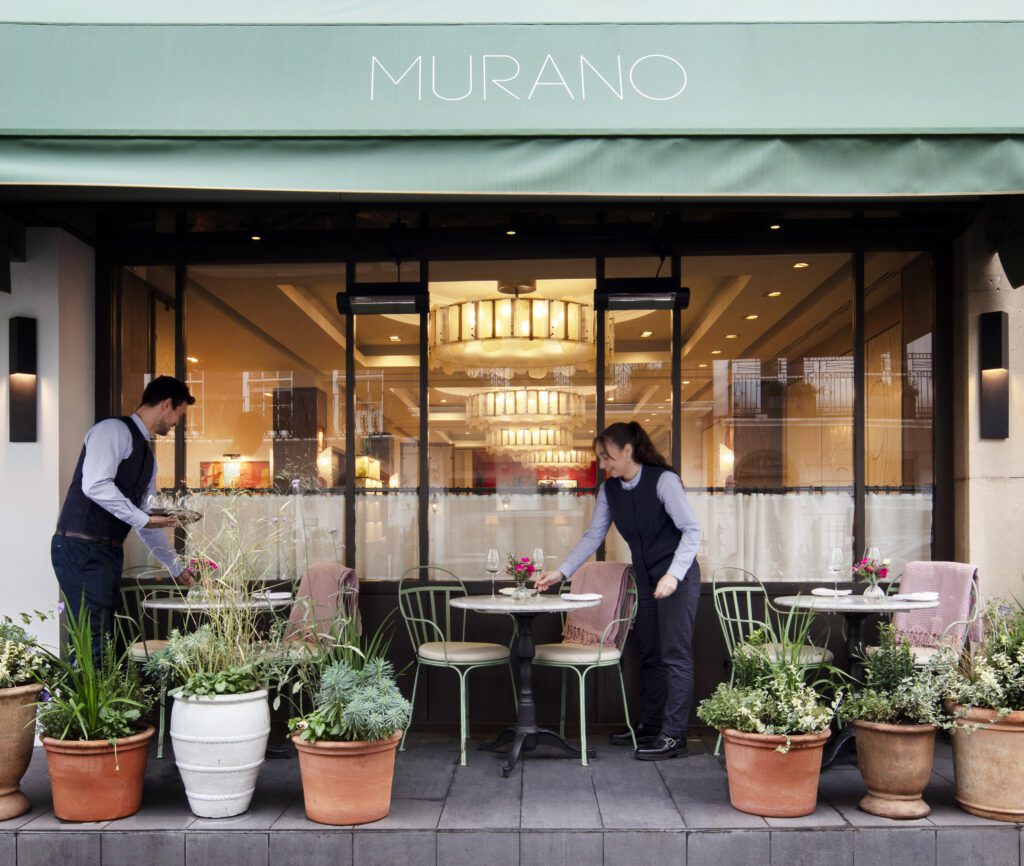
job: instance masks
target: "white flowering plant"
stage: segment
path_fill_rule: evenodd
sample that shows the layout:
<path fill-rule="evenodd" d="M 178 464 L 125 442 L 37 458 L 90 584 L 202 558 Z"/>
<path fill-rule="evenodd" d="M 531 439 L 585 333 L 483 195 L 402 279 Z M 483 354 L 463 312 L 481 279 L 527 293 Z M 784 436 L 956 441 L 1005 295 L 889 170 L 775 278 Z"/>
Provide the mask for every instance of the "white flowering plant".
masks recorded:
<path fill-rule="evenodd" d="M 864 656 L 865 679 L 863 688 L 846 699 L 837 713 L 842 721 L 857 720 L 883 724 L 931 725 L 948 730 L 954 726 L 954 719 L 943 709 L 943 701 L 955 681 L 957 659 L 950 648 L 942 648 L 923 665 L 917 665 L 909 643 L 905 638 L 899 638 L 891 624 L 882 624 L 879 628 L 880 641 L 878 648 Z"/>
<path fill-rule="evenodd" d="M 733 684 L 720 683 L 712 695 L 700 703 L 696 714 L 702 721 L 718 730 L 733 729 L 741 732 L 787 736 L 786 742 L 777 751 L 788 752 L 789 736 L 820 732 L 829 727 L 842 700 L 841 672 L 825 664 L 813 670 L 799 663 L 799 651 L 809 631 L 810 619 L 794 612 L 786 620 L 780 635 L 775 635 L 770 627 L 757 630 L 743 643 L 738 646 L 733 656 L 734 673 Z"/>
<path fill-rule="evenodd" d="M 1002 716 L 1011 712 L 1024 710 L 1024 610 L 1018 602 L 1013 605 L 998 599 L 989 603 L 985 615 L 985 641 L 979 649 L 963 655 L 958 676 L 953 681 L 946 696 L 951 700 L 960 705 L 995 710 Z"/>
<path fill-rule="evenodd" d="M 9 618 L 5 618 L 0 624 L 0 688 L 11 688 L 30 684 L 44 679 L 49 667 L 48 657 L 33 637 L 22 627 L 16 624 Z"/>

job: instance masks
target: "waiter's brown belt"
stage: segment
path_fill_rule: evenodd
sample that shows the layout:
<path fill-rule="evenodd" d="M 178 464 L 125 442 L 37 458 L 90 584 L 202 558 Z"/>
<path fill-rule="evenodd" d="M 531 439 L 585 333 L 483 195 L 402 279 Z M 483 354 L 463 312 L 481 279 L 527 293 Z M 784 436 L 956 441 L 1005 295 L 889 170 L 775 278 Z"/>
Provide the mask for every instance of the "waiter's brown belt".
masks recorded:
<path fill-rule="evenodd" d="M 119 540 L 107 538 L 103 538 L 73 531 L 67 531 L 57 530 L 54 535 L 59 536 L 73 538 L 99 544 L 105 546 L 117 548 L 122 547 L 123 542 Z"/>

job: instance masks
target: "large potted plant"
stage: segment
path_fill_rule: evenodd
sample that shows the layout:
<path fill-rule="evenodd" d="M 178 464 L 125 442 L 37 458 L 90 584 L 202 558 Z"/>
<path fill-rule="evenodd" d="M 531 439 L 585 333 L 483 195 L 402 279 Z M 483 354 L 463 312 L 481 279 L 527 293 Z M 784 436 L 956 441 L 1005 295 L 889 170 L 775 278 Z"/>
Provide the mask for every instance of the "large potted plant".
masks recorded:
<path fill-rule="evenodd" d="M 1024 612 L 1019 604 L 1011 605 L 996 601 L 988 606 L 985 619 L 985 639 L 982 646 L 963 656 L 959 673 L 949 690 L 949 708 L 956 720 L 952 735 L 955 781 L 955 799 L 963 810 L 982 817 L 1013 822 L 1024 821 Z"/>
<path fill-rule="evenodd" d="M 25 629 L 6 618 L 0 624 L 0 822 L 26 813 L 31 807 L 30 801 L 20 790 L 20 781 L 30 762 L 35 731 L 36 703 L 43 686 L 41 682 L 48 666 L 45 654 Z"/>
<path fill-rule="evenodd" d="M 722 732 L 731 804 L 740 811 L 767 817 L 794 817 L 812 813 L 816 807 L 822 753 L 840 697 L 830 673 L 808 681 L 809 671 L 800 661 L 799 650 L 810 624 L 802 619 L 795 629 L 787 628 L 778 639 L 762 629 L 738 646 L 734 655 L 734 685 L 721 683 L 710 697 L 702 701 L 697 710 L 698 718 Z"/>
<path fill-rule="evenodd" d="M 936 729 L 952 727 L 950 717 L 943 709 L 943 698 L 950 686 L 956 660 L 951 651 L 937 653 L 923 666 L 916 665 L 908 640 L 898 640 L 892 625 L 880 625 L 880 645 L 864 659 L 865 687 L 842 703 L 838 716 L 853 723 L 856 731 L 858 764 L 868 790 L 858 805 L 864 811 L 887 818 L 908 819 L 925 817 L 931 812 L 922 795 L 932 772 Z"/>
<path fill-rule="evenodd" d="M 93 653 L 89 612 L 83 602 L 78 615 L 67 612 L 68 657 L 63 658 L 49 653 L 50 672 L 38 706 L 38 722 L 51 782 L 54 813 L 60 820 L 84 822 L 105 821 L 129 816 L 140 808 L 149 745 L 155 730 L 142 719 L 153 703 L 151 691 L 143 684 L 138 667 L 128 662 L 127 653 L 117 654 L 113 639 L 104 639 L 98 660 Z"/>

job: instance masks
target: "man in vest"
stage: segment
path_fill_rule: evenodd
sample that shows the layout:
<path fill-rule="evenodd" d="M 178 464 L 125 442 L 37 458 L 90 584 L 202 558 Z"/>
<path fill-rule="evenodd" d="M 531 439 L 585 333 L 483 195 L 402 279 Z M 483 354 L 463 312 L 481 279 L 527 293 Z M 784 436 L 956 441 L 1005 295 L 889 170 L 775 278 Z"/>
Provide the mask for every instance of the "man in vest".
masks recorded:
<path fill-rule="evenodd" d="M 140 406 L 131 416 L 110 418 L 97 423 L 86 434 L 83 447 L 51 543 L 51 558 L 61 591 L 74 613 L 78 613 L 83 600 L 91 618 L 93 657 L 98 660 L 103 636 L 112 632 L 114 615 L 120 606 L 120 583 L 123 564 L 123 542 L 133 527 L 151 551 L 176 579 L 185 571 L 168 544 L 165 529 L 174 525 L 173 517 L 148 515 L 141 507 L 148 494 L 155 491 L 156 463 L 149 440 L 155 435 L 165 436 L 184 418 L 187 406 L 196 402 L 184 382 L 169 376 L 158 376 L 144 390 Z"/>

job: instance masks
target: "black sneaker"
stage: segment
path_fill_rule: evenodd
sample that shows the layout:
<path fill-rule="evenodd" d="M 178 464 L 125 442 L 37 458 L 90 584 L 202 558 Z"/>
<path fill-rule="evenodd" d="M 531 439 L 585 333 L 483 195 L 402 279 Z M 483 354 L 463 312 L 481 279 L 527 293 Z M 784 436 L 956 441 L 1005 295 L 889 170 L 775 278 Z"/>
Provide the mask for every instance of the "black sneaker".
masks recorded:
<path fill-rule="evenodd" d="M 637 745 L 645 745 L 655 739 L 660 732 L 660 728 L 643 725 L 641 725 L 634 729 Z M 625 728 L 611 734 L 609 739 L 612 744 L 633 747 L 633 738 L 629 729 Z"/>
<path fill-rule="evenodd" d="M 687 748 L 685 739 L 676 739 L 662 734 L 648 744 L 637 748 L 635 755 L 636 759 L 647 761 L 658 761 L 676 757 L 680 754 L 685 754 Z"/>

